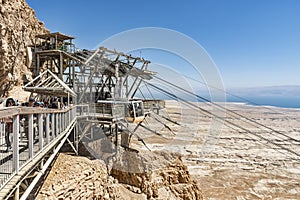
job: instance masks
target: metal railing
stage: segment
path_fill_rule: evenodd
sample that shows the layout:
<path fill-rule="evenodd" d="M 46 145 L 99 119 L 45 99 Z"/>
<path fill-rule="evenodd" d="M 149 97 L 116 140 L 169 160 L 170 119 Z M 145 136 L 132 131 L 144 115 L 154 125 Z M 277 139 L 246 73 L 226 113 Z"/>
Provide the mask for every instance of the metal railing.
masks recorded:
<path fill-rule="evenodd" d="M 1 121 L 0 130 L 0 189 L 15 175 L 25 166 L 35 158 L 46 148 L 52 143 L 62 137 L 61 134 L 65 133 L 66 129 L 70 128 L 70 124 L 76 120 L 76 107 L 67 108 L 62 110 L 43 108 L 19 107 L 0 108 L 0 123 Z M 11 148 L 9 148 L 9 141 L 11 144 Z"/>
<path fill-rule="evenodd" d="M 124 118 L 125 114 L 126 107 L 126 103 L 122 102 L 116 102 L 118 101 L 112 102 L 114 101 L 108 102 L 110 101 L 104 102 L 105 101 L 102 102 L 94 103 L 77 105 L 77 115 L 83 117 L 87 116 L 92 117 L 114 118 L 120 118 L 120 117 Z"/>

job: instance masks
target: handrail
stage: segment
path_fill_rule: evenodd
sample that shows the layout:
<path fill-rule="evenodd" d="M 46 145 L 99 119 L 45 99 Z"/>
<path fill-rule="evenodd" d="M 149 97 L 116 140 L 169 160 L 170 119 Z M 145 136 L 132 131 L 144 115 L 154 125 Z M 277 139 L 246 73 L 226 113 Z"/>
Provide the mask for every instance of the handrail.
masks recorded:
<path fill-rule="evenodd" d="M 16 106 L 12 107 L 0 108 L 0 119 L 2 120 L 0 129 L 0 146 L 2 153 L 0 155 L 0 172 L 6 175 L 0 178 L 0 198 L 2 194 L 1 190 L 14 176 L 16 174 L 29 163 L 33 161 L 41 152 L 50 145 L 52 145 L 58 141 L 56 139 L 61 137 L 70 128 L 70 124 L 76 120 L 76 106 L 73 106 L 62 109 L 41 108 L 35 107 Z M 7 134 L 11 139 L 11 147 L 10 151 L 4 151 L 5 147 L 9 147 L 7 141 Z M 5 140 L 3 139 L 5 134 Z"/>
<path fill-rule="evenodd" d="M 1 118 L 18 115 L 27 114 L 39 114 L 62 113 L 67 112 L 67 111 L 72 109 L 75 106 L 65 108 L 63 109 L 42 108 L 36 107 L 35 107 L 16 106 L 13 107 L 10 107 L 0 108 L 0 118 Z"/>

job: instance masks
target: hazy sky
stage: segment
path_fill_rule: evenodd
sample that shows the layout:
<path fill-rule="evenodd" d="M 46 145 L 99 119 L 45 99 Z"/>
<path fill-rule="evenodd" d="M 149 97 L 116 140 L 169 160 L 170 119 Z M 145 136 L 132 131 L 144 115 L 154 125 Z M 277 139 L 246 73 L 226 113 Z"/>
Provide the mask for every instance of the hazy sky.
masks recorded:
<path fill-rule="evenodd" d="M 153 0 L 149 1 L 143 0 L 112 1 L 96 0 L 25 0 L 34 9 L 38 18 L 45 23 L 46 27 L 53 32 L 58 31 L 76 37 L 75 43 L 81 48 L 93 49 L 102 41 L 115 34 L 130 29 L 144 27 L 162 27 L 178 31 L 194 39 L 206 49 L 218 67 L 226 87 L 241 87 L 287 85 L 300 85 L 300 1 L 296 0 L 191 0 Z"/>

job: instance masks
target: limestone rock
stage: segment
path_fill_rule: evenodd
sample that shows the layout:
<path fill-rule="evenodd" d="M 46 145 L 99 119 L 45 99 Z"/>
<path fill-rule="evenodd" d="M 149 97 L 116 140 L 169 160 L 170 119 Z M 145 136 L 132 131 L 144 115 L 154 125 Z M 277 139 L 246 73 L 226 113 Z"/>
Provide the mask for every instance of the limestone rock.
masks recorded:
<path fill-rule="evenodd" d="M 113 166 L 110 174 L 120 182 L 140 189 L 143 193 L 147 195 L 147 199 L 181 199 L 198 200 L 202 199 L 202 195 L 201 190 L 197 182 L 192 180 L 190 176 L 187 168 L 183 163 L 180 155 L 175 153 L 170 153 L 162 151 L 156 151 L 152 152 L 144 151 L 140 151 L 139 153 L 130 151 L 121 151 L 114 162 Z"/>
<path fill-rule="evenodd" d="M 44 26 L 35 16 L 35 12 L 30 8 L 24 0 L 2 0 L 0 3 L 0 59 L 0 97 L 10 95 L 10 90 L 15 86 L 20 87 L 23 83 L 22 77 L 27 75 L 31 75 L 30 68 L 26 64 L 26 50 L 28 45 L 33 45 L 34 43 L 35 35 L 49 32 Z M 13 79 L 9 79 L 8 73 L 12 75 Z"/>
<path fill-rule="evenodd" d="M 58 157 L 43 185 L 37 197 L 32 197 L 38 199 L 97 199 L 102 200 L 107 199 L 120 199 L 125 200 L 134 199 L 138 200 L 155 199 L 177 199 L 202 200 L 202 194 L 197 182 L 192 180 L 186 167 L 178 155 L 164 152 L 145 152 L 139 153 L 135 152 L 121 151 L 114 162 L 114 168 L 108 170 L 106 165 L 101 159 L 90 160 L 89 158 L 80 156 L 74 156 L 62 153 Z M 122 171 L 129 168 L 127 164 L 134 161 L 131 166 L 135 165 L 140 169 L 145 169 L 139 173 L 135 173 L 132 171 Z M 159 167 L 158 162 L 164 164 Z M 155 156 L 156 162 L 152 162 Z M 129 158 L 132 160 L 124 161 Z"/>
<path fill-rule="evenodd" d="M 98 200 L 118 199 L 121 195 L 119 191 L 119 187 L 112 178 L 109 178 L 105 165 L 102 161 L 98 160 L 91 160 L 85 157 L 78 157 L 65 154 L 60 154 L 57 159 L 51 171 L 43 185 L 36 199 L 100 199 Z"/>

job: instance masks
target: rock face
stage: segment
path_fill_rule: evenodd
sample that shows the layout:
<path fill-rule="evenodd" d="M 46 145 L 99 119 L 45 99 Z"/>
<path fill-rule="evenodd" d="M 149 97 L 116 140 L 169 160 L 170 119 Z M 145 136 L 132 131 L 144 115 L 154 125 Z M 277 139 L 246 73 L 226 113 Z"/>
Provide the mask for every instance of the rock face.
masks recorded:
<path fill-rule="evenodd" d="M 92 160 L 86 157 L 67 155 L 69 154 L 60 154 L 43 185 L 36 199 L 126 199 L 139 199 L 143 200 L 148 199 L 163 199 L 202 200 L 202 194 L 197 182 L 192 180 L 186 167 L 178 156 L 162 152 L 157 152 L 153 154 L 130 152 L 124 151 L 118 155 L 114 165 L 117 169 L 107 170 L 107 165 L 100 159 Z M 139 173 L 128 172 L 127 168 L 135 166 L 139 169 L 147 169 L 146 171 Z M 165 160 L 163 163 L 168 165 L 157 169 L 156 162 L 154 167 L 152 164 L 154 158 L 156 161 Z M 156 170 L 150 170 L 153 166 Z"/>
<path fill-rule="evenodd" d="M 35 16 L 35 12 L 30 8 L 24 0 L 0 0 L 0 92 L 1 90 L 0 97 L 9 95 L 9 91 L 11 90 L 13 86 L 21 86 L 23 83 L 23 76 L 25 76 L 29 79 L 31 78 L 31 74 L 30 70 L 28 66 L 27 56 L 28 52 L 27 48 L 29 44 L 30 45 L 34 44 L 35 35 L 44 33 L 48 32 L 43 23 L 39 21 Z"/>
<path fill-rule="evenodd" d="M 129 190 L 130 189 L 147 195 L 147 199 L 181 199 L 198 200 L 202 199 L 202 194 L 197 182 L 192 180 L 187 168 L 183 163 L 179 154 L 169 153 L 161 151 L 151 152 L 144 151 L 137 153 L 138 152 L 123 151 L 117 158 L 114 162 L 113 167 L 111 170 L 111 175 L 121 183 L 127 184 Z"/>
<path fill-rule="evenodd" d="M 99 160 L 90 160 L 85 157 L 77 157 L 65 154 L 60 154 L 49 174 L 47 179 L 44 183 L 43 187 L 36 199 L 108 199 L 115 199 L 121 196 L 120 195 L 119 188 L 117 182 L 115 183 L 113 178 L 108 175 L 106 168 L 104 163 Z"/>

